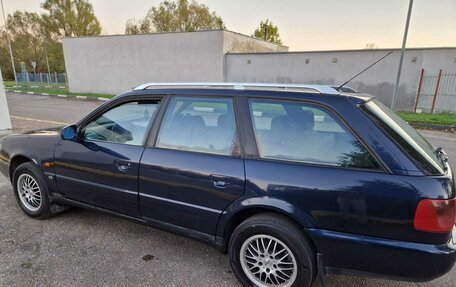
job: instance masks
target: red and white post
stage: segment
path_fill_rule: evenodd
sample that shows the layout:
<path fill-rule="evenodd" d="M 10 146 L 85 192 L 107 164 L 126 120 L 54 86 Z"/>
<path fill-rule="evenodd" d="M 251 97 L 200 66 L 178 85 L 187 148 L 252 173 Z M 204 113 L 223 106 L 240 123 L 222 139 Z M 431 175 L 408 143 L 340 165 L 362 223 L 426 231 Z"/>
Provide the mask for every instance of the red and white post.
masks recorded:
<path fill-rule="evenodd" d="M 435 104 L 439 88 L 442 74 L 442 69 L 440 69 L 439 72 L 437 81 L 434 95 L 431 108 L 431 114 L 435 113 L 434 112 Z"/>
<path fill-rule="evenodd" d="M 424 74 L 424 69 L 422 69 L 420 75 L 418 87 L 418 89 L 415 101 L 414 110 L 414 112 L 415 114 L 417 109 L 419 98 L 421 91 L 422 82 Z"/>

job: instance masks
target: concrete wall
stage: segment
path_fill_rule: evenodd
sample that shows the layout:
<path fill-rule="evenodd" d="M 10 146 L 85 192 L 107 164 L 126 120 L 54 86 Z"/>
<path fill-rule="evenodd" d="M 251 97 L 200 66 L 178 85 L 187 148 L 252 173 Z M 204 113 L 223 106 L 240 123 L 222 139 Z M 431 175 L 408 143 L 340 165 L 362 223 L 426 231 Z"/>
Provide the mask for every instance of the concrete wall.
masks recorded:
<path fill-rule="evenodd" d="M 9 130 L 12 128 L 10 118 L 9 111 L 7 103 L 5 91 L 3 83 L 3 79 L 0 71 L 0 83 L 1 81 L 0 88 L 0 136 L 4 131 Z"/>
<path fill-rule="evenodd" d="M 124 36 L 112 36 L 69 38 L 63 39 L 63 46 L 70 91 L 74 92 L 119 93 L 145 82 L 188 81 L 223 81 L 223 59 L 222 55 L 223 35 L 220 31 L 202 33 L 171 33 Z"/>
<path fill-rule="evenodd" d="M 289 48 L 272 44 L 239 34 L 227 31 L 205 31 L 203 32 L 179 33 L 160 33 L 154 34 L 67 38 L 63 39 L 64 56 L 70 91 L 75 92 L 109 93 L 114 94 L 128 90 L 142 83 L 152 82 L 224 81 L 225 77 L 224 54 L 228 52 L 260 52 L 283 51 Z"/>
<path fill-rule="evenodd" d="M 216 30 L 186 33 L 159 33 L 155 34 L 65 38 L 63 45 L 70 92 L 85 92 L 118 94 L 140 84 L 148 82 L 216 82 L 221 81 L 341 84 L 390 51 L 385 49 L 301 52 L 288 52 L 288 47 L 273 44 L 233 32 Z M 414 106 L 420 72 L 423 67 L 426 74 L 437 74 L 440 68 L 447 73 L 456 73 L 456 48 L 431 48 L 429 49 L 408 49 L 405 56 L 397 105 L 398 109 L 409 110 Z M 357 90 L 375 95 L 386 104 L 390 105 L 394 89 L 400 51 L 395 49 L 392 54 L 349 84 Z"/>
<path fill-rule="evenodd" d="M 226 81 L 257 82 L 307 83 L 330 84 L 341 84 L 384 55 L 390 50 L 379 50 L 370 50 L 332 51 L 308 52 L 273 53 L 239 54 L 226 54 Z M 428 73 L 437 74 L 440 68 L 445 72 L 456 73 L 456 48 L 437 48 L 435 49 L 408 49 L 405 55 L 397 104 L 400 109 L 409 110 L 413 107 L 418 86 L 419 77 L 422 67 Z M 391 55 L 351 82 L 350 86 L 362 92 L 366 92 L 374 95 L 389 106 L 393 95 L 400 50 L 395 50 Z"/>

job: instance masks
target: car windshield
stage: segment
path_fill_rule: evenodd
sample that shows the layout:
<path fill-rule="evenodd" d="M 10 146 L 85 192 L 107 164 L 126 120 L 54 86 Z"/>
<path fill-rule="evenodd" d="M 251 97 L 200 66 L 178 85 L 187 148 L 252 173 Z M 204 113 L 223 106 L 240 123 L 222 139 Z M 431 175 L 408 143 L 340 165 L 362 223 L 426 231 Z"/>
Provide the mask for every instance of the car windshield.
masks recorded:
<path fill-rule="evenodd" d="M 439 159 L 435 151 L 436 149 L 419 133 L 406 122 L 400 118 L 397 114 L 376 100 L 366 102 L 364 106 L 367 110 L 392 138 L 397 141 L 416 162 L 430 174 L 443 174 L 445 169 L 444 163 Z"/>

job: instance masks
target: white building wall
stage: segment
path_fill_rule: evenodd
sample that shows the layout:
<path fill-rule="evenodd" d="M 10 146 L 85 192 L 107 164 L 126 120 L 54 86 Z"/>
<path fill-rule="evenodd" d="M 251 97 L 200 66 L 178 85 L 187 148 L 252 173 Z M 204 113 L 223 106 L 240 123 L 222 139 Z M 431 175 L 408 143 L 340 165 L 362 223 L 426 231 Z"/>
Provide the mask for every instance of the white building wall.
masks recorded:
<path fill-rule="evenodd" d="M 201 31 L 203 32 L 177 33 L 160 33 L 140 35 L 130 35 L 66 38 L 63 41 L 64 56 L 70 91 L 75 92 L 109 93 L 114 94 L 128 90 L 137 85 L 148 82 L 186 82 L 199 81 L 210 82 L 224 81 L 224 54 L 228 51 L 240 52 L 275 51 L 283 51 L 289 48 L 272 44 L 239 34 L 227 31 Z"/>
<path fill-rule="evenodd" d="M 309 83 L 328 84 L 341 84 L 352 77 L 390 51 L 388 50 L 363 50 L 308 52 L 239 54 L 226 54 L 226 81 L 255 82 Z M 397 107 L 401 109 L 412 109 L 415 100 L 421 69 L 425 68 L 425 73 L 437 74 L 440 68 L 449 73 L 456 73 L 456 48 L 437 48 L 435 49 L 410 49 L 406 51 L 401 78 Z M 387 105 L 391 103 L 395 82 L 400 52 L 396 49 L 393 53 L 350 83 L 350 86 L 362 92 L 366 92 L 376 96 Z"/>
<path fill-rule="evenodd" d="M 68 77 L 70 92 L 110 93 L 114 94 L 128 90 L 135 86 L 146 82 L 210 81 L 223 81 L 222 33 L 218 31 L 204 33 L 169 33 L 144 35 L 65 38 L 63 42 L 66 69 Z"/>
<path fill-rule="evenodd" d="M 229 31 L 202 31 L 186 33 L 160 33 L 156 34 L 66 38 L 63 41 L 66 68 L 71 92 L 103 93 L 116 94 L 146 82 L 214 82 L 223 81 L 300 83 L 341 84 L 390 51 L 385 49 L 301 52 L 288 52 L 288 47 L 273 44 Z M 440 68 L 446 73 L 456 73 L 456 48 L 430 48 L 428 49 L 407 49 L 405 56 L 397 104 L 400 109 L 411 109 L 414 105 L 421 69 L 425 68 L 425 74 L 437 74 Z M 395 49 L 392 54 L 348 84 L 361 92 L 373 94 L 386 104 L 390 105 L 394 89 L 400 51 Z"/>

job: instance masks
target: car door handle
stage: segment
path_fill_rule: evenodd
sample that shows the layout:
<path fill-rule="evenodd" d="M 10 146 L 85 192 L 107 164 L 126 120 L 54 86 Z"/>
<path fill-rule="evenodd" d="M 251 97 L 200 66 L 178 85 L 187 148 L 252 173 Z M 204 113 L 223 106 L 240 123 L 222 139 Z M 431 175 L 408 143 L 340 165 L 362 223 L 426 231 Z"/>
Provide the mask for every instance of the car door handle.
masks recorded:
<path fill-rule="evenodd" d="M 230 177 L 219 175 L 211 175 L 211 180 L 213 183 L 214 187 L 222 189 L 228 187 L 226 186 L 230 184 Z"/>
<path fill-rule="evenodd" d="M 115 163 L 116 168 L 117 166 L 118 171 L 123 172 L 127 172 L 130 168 L 132 164 L 131 162 L 127 161 L 120 160 L 116 160 Z"/>

